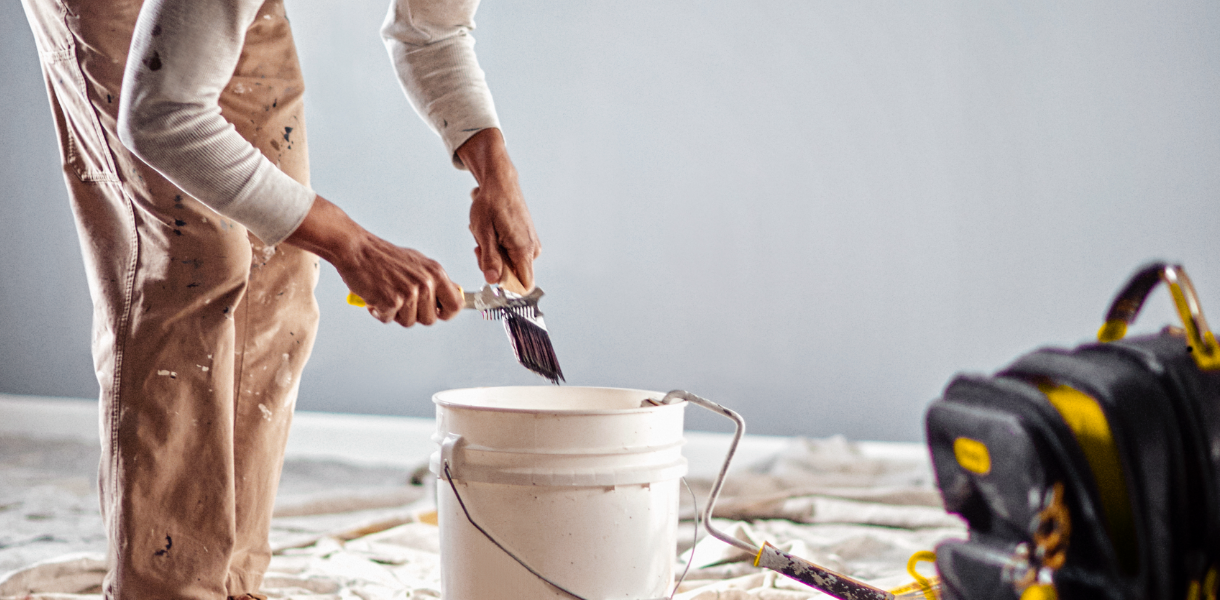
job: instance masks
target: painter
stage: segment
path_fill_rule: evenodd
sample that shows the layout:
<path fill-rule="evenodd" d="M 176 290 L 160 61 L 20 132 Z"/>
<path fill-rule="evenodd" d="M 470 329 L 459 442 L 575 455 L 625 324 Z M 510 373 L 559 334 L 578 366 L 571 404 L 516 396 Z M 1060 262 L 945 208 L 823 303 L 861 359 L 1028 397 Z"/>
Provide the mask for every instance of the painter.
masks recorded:
<path fill-rule="evenodd" d="M 435 259 L 372 234 L 310 186 L 302 76 L 283 0 L 23 0 L 39 49 L 94 306 L 93 357 L 101 394 L 101 504 L 108 537 L 109 570 L 103 589 L 104 598 L 255 598 L 271 556 L 268 532 L 290 422 L 301 376 L 317 332 L 318 306 L 314 296 L 320 258 L 332 264 L 374 318 L 408 327 L 452 319 L 463 306 L 463 293 Z M 469 215 L 480 270 L 490 284 L 512 276 L 529 292 L 540 247 L 470 34 L 477 1 L 395 0 L 381 31 L 403 89 L 420 116 L 438 133 L 453 164 L 475 176 Z"/>

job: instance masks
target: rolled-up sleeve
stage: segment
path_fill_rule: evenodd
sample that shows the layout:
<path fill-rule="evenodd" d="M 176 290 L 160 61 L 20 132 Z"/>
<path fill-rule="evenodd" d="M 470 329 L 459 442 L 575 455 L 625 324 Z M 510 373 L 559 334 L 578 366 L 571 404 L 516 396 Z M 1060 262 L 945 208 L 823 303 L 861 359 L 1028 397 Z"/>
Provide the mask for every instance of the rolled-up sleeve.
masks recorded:
<path fill-rule="evenodd" d="M 456 167 L 465 168 L 456 155 L 456 149 L 480 130 L 499 126 L 494 104 L 482 70 L 477 62 L 471 30 L 475 27 L 473 19 L 479 0 L 392 0 L 388 15 L 382 29 L 382 35 L 404 91 L 416 111 L 442 139 Z"/>
<path fill-rule="evenodd" d="M 303 220 L 317 194 L 281 171 L 240 134 L 222 115 L 218 101 L 240 58 L 246 32 L 262 4 L 261 0 L 147 0 L 140 10 L 124 75 L 118 126 L 119 136 L 125 145 L 174 184 L 218 212 L 244 225 L 266 244 L 277 244 L 289 236 Z"/>

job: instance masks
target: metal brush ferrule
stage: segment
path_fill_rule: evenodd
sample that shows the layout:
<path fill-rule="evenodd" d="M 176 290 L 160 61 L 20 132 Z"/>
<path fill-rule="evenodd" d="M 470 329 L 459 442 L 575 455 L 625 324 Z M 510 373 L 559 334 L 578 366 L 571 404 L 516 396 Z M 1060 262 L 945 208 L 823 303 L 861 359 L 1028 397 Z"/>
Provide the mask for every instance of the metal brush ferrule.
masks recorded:
<path fill-rule="evenodd" d="M 497 285 L 485 284 L 479 292 L 463 292 L 464 308 L 483 311 L 485 318 L 498 319 L 503 317 L 501 310 L 511 308 L 523 308 L 531 311 L 528 315 L 532 317 L 541 316 L 541 312 L 537 309 L 538 301 L 544 294 L 542 290 L 536 287 L 526 295 L 521 295 L 506 290 Z"/>

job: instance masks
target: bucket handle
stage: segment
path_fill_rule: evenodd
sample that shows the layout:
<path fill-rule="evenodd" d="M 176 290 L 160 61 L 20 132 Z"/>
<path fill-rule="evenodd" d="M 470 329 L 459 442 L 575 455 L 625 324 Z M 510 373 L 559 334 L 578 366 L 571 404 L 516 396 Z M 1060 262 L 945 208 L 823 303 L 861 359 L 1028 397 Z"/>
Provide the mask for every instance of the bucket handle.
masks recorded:
<path fill-rule="evenodd" d="M 1098 341 L 1105 343 L 1120 340 L 1126 335 L 1127 327 L 1134 322 L 1145 301 L 1159 282 L 1164 282 L 1169 290 L 1182 323 L 1193 358 L 1201 370 L 1220 370 L 1220 348 L 1204 317 L 1194 287 L 1182 266 L 1159 262 L 1153 262 L 1142 267 L 1134 274 L 1112 302 L 1104 324 L 1098 334 Z"/>
<path fill-rule="evenodd" d="M 710 535 L 726 543 L 755 555 L 754 565 L 768 568 L 813 588 L 843 600 L 894 600 L 895 596 L 891 593 L 814 564 L 806 560 L 786 553 L 767 543 L 758 547 L 716 529 L 712 523 L 714 506 L 722 488 L 731 462 L 745 429 L 744 419 L 735 411 L 683 390 L 672 390 L 658 403 L 667 404 L 685 401 L 729 418 L 735 423 L 736 429 L 722 466 L 709 494 L 702 516 L 704 526 Z"/>

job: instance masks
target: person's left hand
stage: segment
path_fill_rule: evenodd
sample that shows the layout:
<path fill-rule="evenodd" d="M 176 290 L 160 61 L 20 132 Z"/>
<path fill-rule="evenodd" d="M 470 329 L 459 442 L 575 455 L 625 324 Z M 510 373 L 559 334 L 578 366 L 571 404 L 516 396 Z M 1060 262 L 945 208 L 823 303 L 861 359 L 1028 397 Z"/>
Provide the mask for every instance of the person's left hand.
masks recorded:
<path fill-rule="evenodd" d="M 470 213 L 470 229 L 477 243 L 475 250 L 479 267 L 488 283 L 500 283 L 508 277 L 503 269 L 511 269 L 527 291 L 534 288 L 533 261 L 540 255 L 541 245 L 518 182 L 516 170 L 509 159 L 500 130 L 492 128 L 483 130 L 473 136 L 457 150 L 458 156 L 474 175 L 479 184 L 472 192 L 472 203 Z"/>

